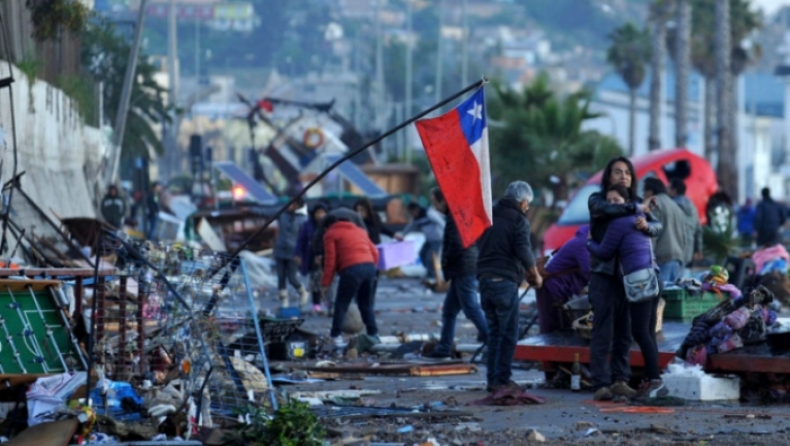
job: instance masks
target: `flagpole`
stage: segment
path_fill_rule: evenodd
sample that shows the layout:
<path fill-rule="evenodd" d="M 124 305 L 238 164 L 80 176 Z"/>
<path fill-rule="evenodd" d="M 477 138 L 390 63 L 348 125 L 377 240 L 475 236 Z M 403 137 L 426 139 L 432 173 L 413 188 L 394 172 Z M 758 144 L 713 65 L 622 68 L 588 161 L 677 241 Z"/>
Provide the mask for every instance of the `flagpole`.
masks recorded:
<path fill-rule="evenodd" d="M 489 82 L 485 77 L 473 83 L 436 104 L 385 132 L 376 138 L 359 148 L 348 153 L 330 165 L 323 171 L 306 185 L 259 228 L 238 247 L 233 252 L 223 263 L 234 258 L 262 233 L 293 204 L 306 194 L 306 192 L 342 163 L 350 159 L 386 138 L 394 134 L 449 103 L 468 93 L 473 90 L 480 88 Z M 214 267 L 208 273 L 207 278 L 210 278 L 226 265 L 224 265 Z M 224 277 L 221 283 L 224 286 L 227 282 Z M 227 272 L 225 275 L 229 281 L 230 276 Z M 259 109 L 256 113 L 262 113 Z"/>

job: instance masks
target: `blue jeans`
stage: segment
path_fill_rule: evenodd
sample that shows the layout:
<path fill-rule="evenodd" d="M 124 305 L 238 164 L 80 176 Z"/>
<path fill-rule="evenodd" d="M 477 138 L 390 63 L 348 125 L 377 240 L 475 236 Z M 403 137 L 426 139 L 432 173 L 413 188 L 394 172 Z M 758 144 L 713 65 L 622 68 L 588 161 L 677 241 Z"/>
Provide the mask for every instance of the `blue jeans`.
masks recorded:
<path fill-rule="evenodd" d="M 159 219 L 158 214 L 148 216 L 148 231 L 147 238 L 150 240 L 155 240 Z"/>
<path fill-rule="evenodd" d="M 450 287 L 444 301 L 442 315 L 442 327 L 440 340 L 434 352 L 445 355 L 450 354 L 455 336 L 456 319 L 459 312 L 463 311 L 465 316 L 475 325 L 483 340 L 488 336 L 488 326 L 479 303 L 477 302 L 476 289 L 477 284 L 474 276 L 470 275 L 451 278 Z"/>
<path fill-rule="evenodd" d="M 509 280 L 485 278 L 480 280 L 481 305 L 485 315 L 489 330 L 488 338 L 487 373 L 487 384 L 492 387 L 508 384 L 512 375 L 512 362 L 518 338 L 518 325 L 519 309 L 518 284 Z"/>
<path fill-rule="evenodd" d="M 421 262 L 427 271 L 427 278 L 431 279 L 435 279 L 436 277 L 434 269 L 433 256 L 435 252 L 438 256 L 442 247 L 442 241 L 426 241 L 423 245 L 419 252 L 419 257 Z"/>
<path fill-rule="evenodd" d="M 589 349 L 590 353 L 590 368 L 593 390 L 609 386 L 616 381 L 629 381 L 631 376 L 630 363 L 630 349 L 632 341 L 631 322 L 628 303 L 621 277 L 593 272 L 590 276 L 589 291 L 589 299 L 594 316 Z"/>
<path fill-rule="evenodd" d="M 362 320 L 366 327 L 367 336 L 376 336 L 378 332 L 375 317 L 372 292 L 373 283 L 376 277 L 376 269 L 373 263 L 363 263 L 348 267 L 340 272 L 340 278 L 337 293 L 330 337 L 338 337 L 342 332 L 343 323 L 350 304 L 355 298 L 359 309 Z"/>
<path fill-rule="evenodd" d="M 683 270 L 682 263 L 676 260 L 673 260 L 659 266 L 659 277 L 662 282 L 667 283 L 675 283 L 678 279 L 682 277 Z"/>

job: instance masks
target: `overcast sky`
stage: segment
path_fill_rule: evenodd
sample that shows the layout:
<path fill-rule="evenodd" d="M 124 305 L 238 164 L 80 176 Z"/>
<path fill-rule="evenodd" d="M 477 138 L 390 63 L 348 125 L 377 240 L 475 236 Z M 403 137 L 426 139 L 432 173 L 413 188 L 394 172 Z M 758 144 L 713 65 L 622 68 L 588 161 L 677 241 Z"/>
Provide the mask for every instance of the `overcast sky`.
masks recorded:
<path fill-rule="evenodd" d="M 776 11 L 779 7 L 783 6 L 790 5 L 790 0 L 753 0 L 753 3 L 758 7 L 762 8 L 766 13 L 770 14 Z"/>

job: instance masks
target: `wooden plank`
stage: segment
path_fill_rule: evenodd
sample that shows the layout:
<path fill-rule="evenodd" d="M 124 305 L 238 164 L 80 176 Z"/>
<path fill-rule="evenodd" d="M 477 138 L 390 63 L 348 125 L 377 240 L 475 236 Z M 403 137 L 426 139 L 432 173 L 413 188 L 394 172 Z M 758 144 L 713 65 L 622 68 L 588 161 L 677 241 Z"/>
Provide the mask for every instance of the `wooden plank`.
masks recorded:
<path fill-rule="evenodd" d="M 3 444 L 6 446 L 67 446 L 75 433 L 79 424 L 76 418 L 71 419 L 42 423 L 29 428 L 25 430 L 16 437 Z"/>
<path fill-rule="evenodd" d="M 46 290 L 48 286 L 57 287 L 61 286 L 61 281 L 51 280 L 41 280 L 19 279 L 0 279 L 0 292 L 6 292 L 10 289 L 14 293 L 28 292 L 28 286 L 32 287 L 34 292 L 41 292 Z"/>
<path fill-rule="evenodd" d="M 725 372 L 747 372 L 778 373 L 787 374 L 790 370 L 790 357 L 786 356 L 755 355 L 743 354 L 739 354 L 736 352 L 730 352 L 725 354 L 713 354 L 708 356 L 708 361 L 705 368 L 706 371 Z"/>
<path fill-rule="evenodd" d="M 415 366 L 410 369 L 409 374 L 411 376 L 418 376 L 422 377 L 427 376 L 446 376 L 467 374 L 476 373 L 478 368 L 471 364 L 438 364 L 436 365 L 425 365 Z"/>
<path fill-rule="evenodd" d="M 590 360 L 589 348 L 586 346 L 550 346 L 518 345 L 514 357 L 515 360 L 525 361 L 544 362 L 573 363 L 576 354 L 580 355 L 580 363 L 589 364 Z M 644 367 L 644 361 L 640 350 L 630 350 L 629 364 L 634 367 Z M 674 352 L 663 352 L 659 351 L 659 365 L 662 369 L 668 365 L 674 357 Z"/>

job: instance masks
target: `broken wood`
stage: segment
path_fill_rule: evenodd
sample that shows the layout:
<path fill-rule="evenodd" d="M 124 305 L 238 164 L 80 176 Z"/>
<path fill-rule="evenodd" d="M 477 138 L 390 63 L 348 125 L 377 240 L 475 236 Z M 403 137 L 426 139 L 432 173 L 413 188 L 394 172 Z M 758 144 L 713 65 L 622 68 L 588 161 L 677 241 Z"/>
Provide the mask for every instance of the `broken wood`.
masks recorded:
<path fill-rule="evenodd" d="M 476 373 L 478 370 L 473 364 L 442 364 L 440 365 L 415 366 L 410 369 L 410 376 L 418 376 L 422 377 L 427 376 L 446 376 L 467 374 Z"/>
<path fill-rule="evenodd" d="M 313 366 L 301 367 L 304 371 L 316 372 L 349 373 L 367 375 L 397 375 L 420 376 L 442 376 L 474 373 L 478 370 L 474 365 L 466 363 L 460 362 L 437 364 L 426 363 L 422 364 L 406 363 L 380 364 L 342 365 L 329 367 L 319 367 Z"/>
<path fill-rule="evenodd" d="M 362 414 L 338 415 L 339 418 L 351 419 L 366 418 L 416 418 L 421 419 L 442 418 L 465 417 L 471 417 L 475 414 L 471 412 L 465 411 L 445 411 L 441 412 L 408 412 L 394 413 L 368 414 L 370 413 Z"/>
<path fill-rule="evenodd" d="M 77 418 L 43 423 L 31 427 L 23 431 L 16 437 L 3 444 L 9 446 L 64 446 L 68 445 L 79 424 Z"/>

